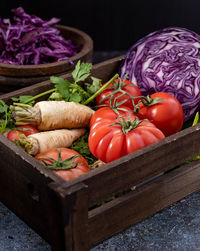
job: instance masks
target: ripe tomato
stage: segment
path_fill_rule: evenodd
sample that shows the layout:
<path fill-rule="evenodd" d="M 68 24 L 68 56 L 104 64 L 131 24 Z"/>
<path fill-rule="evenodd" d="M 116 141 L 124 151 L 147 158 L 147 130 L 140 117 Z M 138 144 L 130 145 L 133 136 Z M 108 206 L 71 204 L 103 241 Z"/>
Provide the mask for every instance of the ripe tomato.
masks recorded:
<path fill-rule="evenodd" d="M 18 140 L 19 139 L 19 135 L 22 134 L 24 134 L 26 136 L 36 133 L 40 132 L 33 126 L 31 125 L 20 125 L 18 126 L 17 127 L 17 128 L 21 128 L 21 130 L 14 129 L 8 132 L 7 137 L 10 141 Z"/>
<path fill-rule="evenodd" d="M 114 119 L 120 115 L 123 116 L 127 116 L 133 114 L 133 110 L 130 108 L 125 106 L 121 106 L 121 107 L 117 109 L 118 113 L 113 110 L 112 108 L 107 106 L 108 107 L 103 107 L 98 109 L 92 116 L 90 120 L 90 127 L 97 121 L 101 120 L 101 119 L 105 120 L 106 119 Z"/>
<path fill-rule="evenodd" d="M 42 153 L 37 154 L 35 157 L 37 160 L 46 166 L 51 169 L 58 175 L 65 180 L 70 180 L 90 171 L 86 159 L 77 152 L 71 149 L 67 148 L 58 148 L 56 149 L 51 149 L 46 151 Z"/>
<path fill-rule="evenodd" d="M 184 115 L 182 107 L 178 100 L 170 94 L 162 92 L 158 92 L 151 95 L 150 94 L 150 98 L 149 102 L 139 105 L 140 109 L 139 110 L 138 117 L 141 119 L 147 118 L 148 119 L 153 123 L 155 124 L 157 128 L 158 128 L 167 136 L 171 135 L 181 130 L 184 120 Z M 160 102 L 159 102 L 155 104 L 151 103 L 156 98 L 160 98 Z"/>
<path fill-rule="evenodd" d="M 119 78 L 115 80 L 114 83 L 110 84 L 108 88 L 107 88 L 99 94 L 96 98 L 96 102 L 98 106 L 101 105 L 105 105 L 110 106 L 111 100 L 111 95 L 113 99 L 112 104 L 113 106 L 115 98 L 120 97 L 117 99 L 117 103 L 127 99 L 127 100 L 123 105 L 127 106 L 133 109 L 133 105 L 132 98 L 142 96 L 141 92 L 140 92 L 139 88 L 130 81 L 126 79 L 123 81 L 124 80 Z M 140 98 L 136 98 L 134 101 L 135 105 L 139 102 Z M 125 93 L 124 94 L 124 95 L 121 94 Z"/>
<path fill-rule="evenodd" d="M 93 155 L 104 162 L 109 162 L 119 158 L 160 140 L 164 138 L 164 135 L 155 125 L 148 121 L 140 121 L 135 115 L 131 115 L 119 118 L 111 119 L 108 118 L 99 120 L 93 123 L 91 127 L 88 141 L 90 150 Z"/>

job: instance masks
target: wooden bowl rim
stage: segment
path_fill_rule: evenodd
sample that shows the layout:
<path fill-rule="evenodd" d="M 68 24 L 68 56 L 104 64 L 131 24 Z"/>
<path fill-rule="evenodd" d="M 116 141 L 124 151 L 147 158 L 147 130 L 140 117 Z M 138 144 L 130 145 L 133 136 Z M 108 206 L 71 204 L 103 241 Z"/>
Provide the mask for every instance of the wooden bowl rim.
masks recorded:
<path fill-rule="evenodd" d="M 56 68 L 61 68 L 61 69 L 65 68 L 67 72 L 67 66 L 72 66 L 72 64 L 70 64 L 68 60 L 63 60 L 61 61 L 43 64 L 33 65 L 16 65 L 12 64 L 0 63 L 0 74 L 4 76 L 37 76 L 35 75 L 40 76 L 48 74 L 49 75 L 51 74 L 51 70 L 53 70 L 54 74 L 57 72 Z M 74 62 L 74 63 L 89 53 L 92 52 L 93 48 L 93 41 L 91 37 L 83 31 L 73 27 L 62 25 L 56 25 L 57 28 L 65 29 L 75 33 L 81 37 L 82 37 L 84 42 L 80 52 L 79 52 L 70 59 Z M 59 74 L 63 71 L 58 71 Z"/>

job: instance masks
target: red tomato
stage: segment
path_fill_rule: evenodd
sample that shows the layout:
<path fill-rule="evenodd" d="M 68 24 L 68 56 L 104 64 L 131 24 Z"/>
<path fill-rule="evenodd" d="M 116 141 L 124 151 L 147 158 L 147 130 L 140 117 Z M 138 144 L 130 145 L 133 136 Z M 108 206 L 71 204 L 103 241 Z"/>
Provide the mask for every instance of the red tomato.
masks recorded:
<path fill-rule="evenodd" d="M 113 95 L 113 99 L 112 106 L 115 99 L 115 98 L 120 97 L 117 99 L 117 103 L 127 99 L 127 100 L 123 105 L 127 106 L 133 109 L 133 103 L 131 97 L 137 97 L 142 96 L 141 92 L 140 92 L 139 88 L 130 81 L 126 79 L 125 79 L 123 84 L 122 79 L 119 83 L 119 79 L 116 79 L 114 84 L 110 84 L 108 88 L 107 88 L 103 91 L 96 97 L 96 101 L 97 105 L 105 105 L 110 106 L 111 98 L 109 95 Z M 134 100 L 135 105 L 136 104 L 139 102 L 140 98 L 138 98 Z M 119 97 L 122 93 L 126 93 L 123 96 Z M 121 85 L 121 86 L 119 89 L 119 85 Z M 128 96 L 129 94 L 130 96 L 130 97 Z"/>
<path fill-rule="evenodd" d="M 139 106 L 140 108 L 138 115 L 139 118 L 142 119 L 146 118 L 156 125 L 157 129 L 158 128 L 167 136 L 171 135 L 181 130 L 184 120 L 184 115 L 182 107 L 178 100 L 170 94 L 162 92 L 158 92 L 151 95 L 150 94 L 150 98 L 153 100 L 156 98 L 161 98 L 161 102 L 155 104 L 145 105 L 143 104 Z"/>
<path fill-rule="evenodd" d="M 124 120 L 122 119 L 115 119 L 111 118 L 103 119 L 97 121 L 93 123 L 91 127 L 88 141 L 90 150 L 93 155 L 104 162 L 109 162 L 119 158 L 160 140 L 164 138 L 164 135 L 155 125 L 148 121 L 140 121 L 136 116 L 133 115 L 129 116 L 125 116 L 124 118 L 126 121 L 124 125 L 119 124 L 115 124 Z M 127 122 L 128 118 L 132 123 Z M 128 131 L 124 132 L 123 133 L 123 129 Z"/>
<path fill-rule="evenodd" d="M 56 149 L 51 149 L 45 152 L 37 154 L 35 157 L 38 160 L 43 164 L 45 165 L 45 164 L 46 163 L 47 167 L 51 168 L 55 173 L 65 180 L 70 180 L 90 171 L 86 159 L 77 152 L 71 149 L 65 148 L 60 148 Z M 54 163 L 60 168 L 62 168 L 62 170 L 57 170 L 50 166 L 53 164 L 53 160 L 45 159 L 46 157 L 54 159 L 55 161 Z M 68 159 L 74 156 L 78 156 L 72 163 L 65 160 L 70 160 Z M 78 165 L 74 168 L 73 166 L 74 164 Z M 59 155 L 59 149 L 60 151 L 60 158 Z M 45 163 L 43 163 L 42 160 L 46 162 Z"/>
<path fill-rule="evenodd" d="M 127 116 L 133 114 L 133 110 L 130 108 L 125 106 L 121 106 L 118 110 L 117 108 L 118 113 L 116 112 L 111 108 L 107 106 L 108 107 L 103 107 L 98 109 L 92 116 L 90 122 L 90 127 L 97 121 L 101 120 L 110 119 L 114 119 L 119 116 L 119 113 L 122 116 Z"/>
<path fill-rule="evenodd" d="M 7 137 L 10 141 L 18 140 L 19 139 L 19 135 L 22 134 L 24 134 L 26 136 L 36 133 L 40 132 L 33 126 L 31 125 L 21 125 L 17 126 L 17 128 L 21 128 L 26 130 L 19 130 L 15 129 L 8 132 Z"/>

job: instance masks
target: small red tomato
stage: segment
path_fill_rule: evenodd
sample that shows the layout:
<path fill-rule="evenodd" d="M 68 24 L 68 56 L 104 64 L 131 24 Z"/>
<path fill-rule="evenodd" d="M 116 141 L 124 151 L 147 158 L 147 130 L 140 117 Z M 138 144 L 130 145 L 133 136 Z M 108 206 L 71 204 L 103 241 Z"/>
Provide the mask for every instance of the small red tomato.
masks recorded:
<path fill-rule="evenodd" d="M 20 125 L 18 126 L 17 127 L 17 128 L 21 128 L 21 130 L 14 129 L 8 132 L 7 137 L 10 141 L 18 140 L 19 139 L 19 135 L 22 134 L 24 134 L 26 136 L 36 133 L 40 132 L 33 126 L 31 125 Z"/>
<path fill-rule="evenodd" d="M 168 136 L 180 131 L 183 125 L 184 119 L 184 115 L 182 107 L 180 103 L 175 97 L 168 93 L 162 92 L 158 92 L 148 96 L 146 100 L 144 100 L 143 104 L 139 105 L 139 113 L 136 115 L 141 119 L 148 119 L 153 123 L 166 135 L 164 136 Z M 158 99 L 158 102 L 156 103 L 156 99 Z"/>
<path fill-rule="evenodd" d="M 45 165 L 46 167 L 51 169 L 58 175 L 65 180 L 70 180 L 90 171 L 86 159 L 77 152 L 71 149 L 67 148 L 59 148 L 55 149 L 51 149 L 46 151 L 42 153 L 37 154 L 35 157 L 38 161 Z"/>
<path fill-rule="evenodd" d="M 117 103 L 119 103 L 125 100 L 126 100 L 124 104 L 123 102 L 123 105 L 127 106 L 133 109 L 133 97 L 134 99 L 135 97 L 134 102 L 135 105 L 139 102 L 140 98 L 136 98 L 137 97 L 143 96 L 142 95 L 139 89 L 139 88 L 130 81 L 126 79 L 125 80 L 118 78 L 96 97 L 96 102 L 98 106 L 102 105 L 106 105 L 109 106 L 114 104 L 115 98 L 117 101 Z M 112 99 L 112 103 L 111 101 Z"/>

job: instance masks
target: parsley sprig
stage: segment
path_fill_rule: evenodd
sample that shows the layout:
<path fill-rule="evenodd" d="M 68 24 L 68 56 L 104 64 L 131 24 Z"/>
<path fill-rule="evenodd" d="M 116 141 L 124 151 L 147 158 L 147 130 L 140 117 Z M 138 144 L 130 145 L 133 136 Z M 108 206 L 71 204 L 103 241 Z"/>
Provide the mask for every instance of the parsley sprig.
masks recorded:
<path fill-rule="evenodd" d="M 11 119 L 11 112 L 8 105 L 2 100 L 0 100 L 0 133 L 2 134 L 5 130 L 8 124 L 10 123 Z"/>
<path fill-rule="evenodd" d="M 82 103 L 85 101 L 101 87 L 101 80 L 93 77 L 91 78 L 93 82 L 90 84 L 84 83 L 84 86 L 80 84 L 78 84 L 84 81 L 90 76 L 91 72 L 92 64 L 90 63 L 81 63 L 80 60 L 79 60 L 75 67 L 74 71 L 72 72 L 73 82 L 69 81 L 68 79 L 64 79 L 60 77 L 57 77 L 53 76 L 50 78 L 51 82 L 55 85 L 55 92 L 53 92 L 49 98 L 49 100 L 61 100 L 77 102 Z"/>
<path fill-rule="evenodd" d="M 54 84 L 55 88 L 48 90 L 33 97 L 25 101 L 24 103 L 28 104 L 34 100 L 48 94 L 51 94 L 48 99 L 49 100 L 57 100 L 72 101 L 80 103 L 86 105 L 94 100 L 97 95 L 99 94 L 111 84 L 119 75 L 115 74 L 106 84 L 102 86 L 102 84 L 101 80 L 92 76 L 91 77 L 91 72 L 92 64 L 90 63 L 85 63 L 78 61 L 73 72 L 72 73 L 73 81 L 68 80 L 61 77 L 51 76 L 50 79 L 53 84 Z M 89 84 L 90 83 L 84 82 L 86 81 L 89 76 L 93 82 Z"/>
<path fill-rule="evenodd" d="M 50 77 L 51 82 L 54 84 L 54 88 L 38 94 L 34 96 L 24 95 L 17 97 L 13 97 L 12 100 L 13 102 L 21 104 L 27 104 L 32 106 L 35 102 L 35 100 L 46 95 L 50 95 L 48 100 L 60 100 L 77 102 L 86 105 L 94 100 L 96 96 L 109 86 L 119 75 L 115 74 L 106 84 L 102 86 L 101 80 L 92 76 L 91 75 L 92 63 L 81 63 L 79 59 L 76 65 L 74 70 L 72 74 L 73 81 L 59 77 L 54 76 Z M 6 105 L 4 101 L 0 99 L 0 134 L 7 130 L 14 128 L 14 123 L 12 120 L 12 106 Z M 86 81 L 90 76 L 92 83 L 87 83 Z"/>

